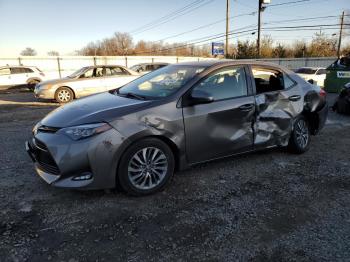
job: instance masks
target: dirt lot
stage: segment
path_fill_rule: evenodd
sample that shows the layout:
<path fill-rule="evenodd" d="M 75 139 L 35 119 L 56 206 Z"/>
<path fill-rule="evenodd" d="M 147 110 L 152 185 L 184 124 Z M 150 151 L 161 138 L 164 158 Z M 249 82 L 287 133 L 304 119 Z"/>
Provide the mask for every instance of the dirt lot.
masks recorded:
<path fill-rule="evenodd" d="M 350 118 L 336 115 L 331 112 L 326 126 L 320 135 L 312 139 L 311 149 L 303 155 L 292 155 L 281 149 L 272 150 L 235 157 L 200 165 L 184 172 L 177 173 L 165 191 L 148 197 L 139 198 L 129 197 L 121 193 L 98 191 L 86 192 L 56 189 L 49 186 L 34 174 L 33 166 L 24 149 L 24 141 L 30 137 L 33 125 L 57 105 L 43 102 L 36 102 L 30 93 L 10 91 L 0 93 L 0 253 L 0 261 L 195 261 L 350 261 L 350 131 Z"/>

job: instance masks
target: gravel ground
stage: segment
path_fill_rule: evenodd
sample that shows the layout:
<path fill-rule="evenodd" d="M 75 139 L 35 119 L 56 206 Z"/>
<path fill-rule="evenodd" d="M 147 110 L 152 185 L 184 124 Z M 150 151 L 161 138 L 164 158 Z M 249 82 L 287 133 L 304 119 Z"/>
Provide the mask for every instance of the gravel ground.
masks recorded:
<path fill-rule="evenodd" d="M 35 175 L 32 163 L 24 149 L 24 141 L 30 137 L 32 126 L 58 104 L 35 101 L 31 93 L 11 91 L 0 93 L 0 219 L 0 261 L 206 261 L 350 261 L 350 156 L 349 152 L 350 138 L 350 117 L 340 116 L 331 112 L 326 126 L 319 136 L 313 137 L 310 150 L 302 155 L 290 154 L 281 149 L 268 150 L 198 165 L 186 171 L 177 173 L 164 191 L 148 197 L 134 198 L 115 191 L 75 191 L 52 188 Z"/>

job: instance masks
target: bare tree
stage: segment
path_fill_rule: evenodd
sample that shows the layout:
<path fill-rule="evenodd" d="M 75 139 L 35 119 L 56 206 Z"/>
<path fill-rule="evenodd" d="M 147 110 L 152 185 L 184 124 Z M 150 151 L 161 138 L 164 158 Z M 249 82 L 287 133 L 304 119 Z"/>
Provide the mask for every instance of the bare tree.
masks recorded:
<path fill-rule="evenodd" d="M 116 32 L 113 37 L 112 39 L 115 45 L 114 48 L 115 53 L 118 55 L 127 55 L 133 52 L 133 40 L 130 34 L 128 33 Z"/>
<path fill-rule="evenodd" d="M 33 48 L 27 47 L 27 48 L 21 51 L 20 55 L 25 56 L 36 56 L 37 54 L 37 53 Z"/>
<path fill-rule="evenodd" d="M 52 51 L 47 52 L 47 55 L 50 56 L 59 56 L 59 52 L 57 51 L 52 50 Z"/>

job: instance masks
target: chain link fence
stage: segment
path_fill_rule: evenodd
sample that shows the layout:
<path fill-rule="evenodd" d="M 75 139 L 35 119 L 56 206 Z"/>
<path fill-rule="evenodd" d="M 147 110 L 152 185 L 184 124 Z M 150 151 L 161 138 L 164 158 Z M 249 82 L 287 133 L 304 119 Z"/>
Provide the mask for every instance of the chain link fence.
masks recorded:
<path fill-rule="evenodd" d="M 160 62 L 175 63 L 191 61 L 199 61 L 211 59 L 216 59 L 214 58 L 192 57 L 162 56 L 73 56 L 51 57 L 43 57 L 35 56 L 31 57 L 27 56 L 28 57 L 20 57 L 0 58 L 0 66 L 4 66 L 8 65 L 13 66 L 17 65 L 32 66 L 36 66 L 45 73 L 48 79 L 55 78 L 64 77 L 84 66 L 103 65 L 122 65 L 128 67 L 141 63 L 153 63 Z M 264 61 L 274 63 L 285 66 L 291 69 L 296 69 L 300 67 L 326 67 L 336 60 L 336 57 L 316 58 L 289 58 L 257 59 L 241 59 L 244 61 Z"/>

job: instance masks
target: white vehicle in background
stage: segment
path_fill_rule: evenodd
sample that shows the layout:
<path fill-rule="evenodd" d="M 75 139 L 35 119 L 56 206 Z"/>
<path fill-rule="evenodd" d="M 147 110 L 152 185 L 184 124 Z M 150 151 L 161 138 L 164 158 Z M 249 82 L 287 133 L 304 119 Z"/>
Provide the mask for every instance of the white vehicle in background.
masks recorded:
<path fill-rule="evenodd" d="M 139 77 L 141 75 L 123 66 L 113 65 L 106 65 L 104 66 L 92 66 L 84 67 L 64 78 L 42 82 L 36 85 L 34 92 L 36 98 L 55 100 L 60 103 L 66 103 L 72 101 L 73 99 L 118 88 L 126 84 Z"/>
<path fill-rule="evenodd" d="M 41 70 L 36 67 L 30 66 L 4 66 L 0 67 L 0 86 L 11 86 L 26 85 L 29 89 L 33 90 L 36 84 L 40 82 L 44 79 L 45 75 Z"/>
<path fill-rule="evenodd" d="M 156 63 L 143 63 L 134 65 L 130 67 L 130 69 L 143 75 L 155 70 L 159 69 L 165 66 L 169 65 L 169 63 L 158 62 Z"/>
<path fill-rule="evenodd" d="M 321 87 L 324 87 L 324 81 L 326 77 L 326 74 L 327 72 L 325 68 L 317 67 L 304 67 L 300 68 L 295 71 L 299 76 L 303 78 L 307 81 L 309 80 L 313 80 L 313 84 L 317 85 Z"/>

